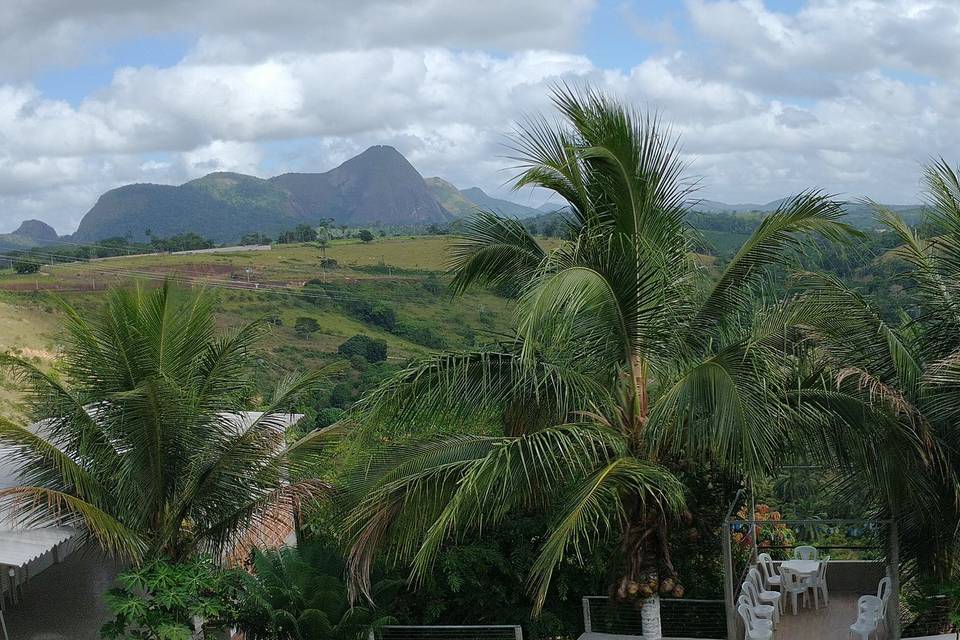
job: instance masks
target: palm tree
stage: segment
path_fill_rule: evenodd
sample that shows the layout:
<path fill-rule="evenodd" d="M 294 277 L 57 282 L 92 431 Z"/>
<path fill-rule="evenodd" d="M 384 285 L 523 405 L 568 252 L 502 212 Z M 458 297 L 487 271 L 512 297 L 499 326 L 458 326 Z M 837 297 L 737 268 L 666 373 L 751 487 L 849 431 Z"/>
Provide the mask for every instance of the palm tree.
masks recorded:
<path fill-rule="evenodd" d="M 336 640 L 354 640 L 365 637 L 366 632 L 394 622 L 393 618 L 363 606 L 351 606 L 346 583 L 343 578 L 344 558 L 333 548 L 314 542 L 299 547 L 265 551 L 254 550 L 252 561 L 253 577 L 248 585 L 241 608 L 239 628 L 249 640 L 310 640 L 321 638 Z M 374 593 L 387 599 L 401 585 L 385 580 L 376 582 Z"/>
<path fill-rule="evenodd" d="M 536 611 L 543 605 L 554 568 L 567 556 L 581 557 L 603 536 L 619 539 L 614 592 L 622 599 L 678 588 L 666 536 L 671 514 L 684 510 L 684 488 L 673 470 L 705 460 L 742 473 L 757 474 L 769 469 L 796 410 L 788 392 L 792 371 L 783 334 L 785 308 L 761 295 L 769 272 L 808 231 L 836 239 L 850 230 L 838 221 L 841 208 L 821 193 L 807 192 L 789 200 L 765 219 L 716 278 L 692 251 L 696 238 L 684 221 L 694 185 L 685 178 L 675 142 L 660 123 L 598 93 L 559 87 L 552 98 L 564 122 L 533 118 L 516 134 L 517 187 L 534 186 L 555 192 L 569 204 L 568 239 L 548 252 L 517 221 L 484 213 L 469 221 L 453 252 L 453 288 L 460 293 L 479 283 L 517 290 L 516 336 L 475 352 L 442 354 L 410 367 L 363 401 L 370 420 L 386 417 L 409 424 L 469 424 L 468 433 L 499 431 L 493 435 L 431 437 L 379 450 L 350 487 L 357 505 L 348 520 L 352 570 L 357 588 L 363 592 L 374 557 L 383 550 L 391 561 L 411 562 L 414 582 L 428 573 L 441 545 L 470 527 L 490 526 L 517 509 L 543 508 L 555 515 L 529 579 Z"/>
<path fill-rule="evenodd" d="M 926 237 L 910 227 L 894 213 L 877 206 L 877 216 L 902 243 L 890 253 L 910 266 L 902 276 L 906 287 L 902 298 L 910 303 L 897 321 L 890 323 L 868 299 L 831 276 L 805 273 L 800 280 L 805 287 L 806 329 L 816 341 L 822 374 L 830 380 L 829 389 L 806 393 L 808 402 L 821 404 L 855 435 L 857 439 L 820 449 L 838 454 L 821 460 L 842 471 L 846 493 L 871 499 L 867 504 L 881 517 L 898 520 L 902 554 L 916 575 L 939 580 L 956 577 L 960 571 L 960 459 L 956 458 L 960 441 L 960 257 L 960 180 L 956 171 L 942 159 L 924 169 L 927 202 Z"/>
<path fill-rule="evenodd" d="M 67 341 L 56 371 L 48 373 L 21 359 L 5 355 L 3 361 L 25 384 L 30 411 L 39 422 L 29 426 L 0 422 L 0 441 L 18 463 L 22 485 L 0 491 L 3 503 L 26 525 L 74 525 L 108 550 L 136 562 L 150 556 L 163 555 L 177 561 L 197 551 L 221 552 L 252 526 L 270 530 L 286 525 L 290 508 L 301 501 L 321 496 L 328 489 L 308 472 L 324 435 L 316 431 L 287 444 L 287 414 L 297 398 L 320 383 L 324 372 L 284 378 L 258 414 L 246 422 L 239 415 L 250 403 L 254 345 L 267 326 L 257 321 L 225 335 L 218 334 L 213 316 L 214 298 L 206 293 L 184 294 L 179 305 L 169 285 L 152 290 L 113 290 L 104 308 L 91 319 L 66 306 Z"/>

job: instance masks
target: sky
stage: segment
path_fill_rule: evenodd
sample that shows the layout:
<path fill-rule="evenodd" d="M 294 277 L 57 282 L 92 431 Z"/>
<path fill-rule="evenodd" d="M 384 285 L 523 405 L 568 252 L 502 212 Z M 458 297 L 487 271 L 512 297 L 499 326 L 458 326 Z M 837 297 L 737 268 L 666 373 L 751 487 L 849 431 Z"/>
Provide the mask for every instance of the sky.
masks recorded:
<path fill-rule="evenodd" d="M 69 234 L 103 191 L 131 182 L 179 184 L 213 171 L 237 171 L 265 177 L 288 171 L 325 171 L 374 144 L 392 144 L 426 176 L 440 175 L 462 188 L 473 186 L 528 204 L 541 204 L 543 193 L 510 193 L 509 133 L 530 113 L 550 113 L 549 88 L 559 82 L 591 85 L 641 109 L 658 113 L 679 138 L 690 176 L 700 179 L 700 197 L 735 203 L 761 203 L 814 187 L 848 199 L 866 196 L 888 203 L 919 202 L 921 166 L 935 156 L 960 163 L 960 2 L 916 0 L 366 0 L 165 0 L 5 0 L 0 26 L 0 231 L 12 231 L 22 219 L 38 218 Z"/>

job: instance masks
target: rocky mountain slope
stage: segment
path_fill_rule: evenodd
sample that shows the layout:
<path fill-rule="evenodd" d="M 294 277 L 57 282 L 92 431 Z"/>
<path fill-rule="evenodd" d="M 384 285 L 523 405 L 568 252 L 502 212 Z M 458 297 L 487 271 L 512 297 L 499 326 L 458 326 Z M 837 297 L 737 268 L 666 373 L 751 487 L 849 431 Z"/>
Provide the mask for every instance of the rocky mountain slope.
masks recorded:
<path fill-rule="evenodd" d="M 127 185 L 104 193 L 82 220 L 74 236 L 77 241 L 89 242 L 117 236 L 127 236 L 136 241 L 144 241 L 150 236 L 165 237 L 191 231 L 218 242 L 235 241 L 245 234 L 255 232 L 273 235 L 302 223 L 315 225 L 333 217 L 335 224 L 362 225 L 409 225 L 445 222 L 453 218 L 431 195 L 421 175 L 396 149 L 386 146 L 374 146 L 330 171 L 323 173 L 290 173 L 266 179 L 235 173 L 214 173 L 178 186 L 147 184 Z"/>

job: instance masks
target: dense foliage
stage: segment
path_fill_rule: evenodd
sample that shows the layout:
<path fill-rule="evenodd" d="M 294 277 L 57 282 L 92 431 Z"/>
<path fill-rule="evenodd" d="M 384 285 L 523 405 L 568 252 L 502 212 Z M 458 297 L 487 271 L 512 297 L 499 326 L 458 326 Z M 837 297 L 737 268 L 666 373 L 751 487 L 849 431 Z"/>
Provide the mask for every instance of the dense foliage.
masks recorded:
<path fill-rule="evenodd" d="M 179 564 L 163 559 L 155 559 L 139 567 L 125 571 L 118 576 L 117 585 L 106 593 L 104 598 L 114 617 L 101 628 L 101 637 L 107 640 L 190 640 L 198 629 L 223 630 L 237 620 L 241 604 L 249 590 L 245 588 L 245 575 L 239 572 L 223 570 L 209 558 L 199 557 Z"/>
<path fill-rule="evenodd" d="M 355 356 L 361 356 L 368 362 L 374 363 L 386 360 L 387 356 L 387 345 L 386 341 L 361 334 L 356 334 L 338 346 L 338 353 L 348 358 Z"/>
<path fill-rule="evenodd" d="M 942 581 L 956 577 L 960 571 L 960 462 L 955 454 L 960 444 L 960 316 L 956 307 L 960 277 L 960 177 L 944 160 L 925 170 L 929 217 L 926 234 L 911 228 L 893 212 L 880 209 L 879 216 L 899 245 L 890 254 L 902 261 L 903 312 L 891 319 L 859 291 L 824 273 L 807 273 L 799 279 L 805 293 L 799 304 L 819 312 L 808 315 L 807 331 L 816 343 L 811 370 L 830 379 L 832 390 L 813 396 L 858 436 L 855 442 L 841 441 L 819 451 L 828 454 L 819 461 L 840 472 L 840 491 L 850 504 L 867 503 L 877 515 L 898 520 L 902 552 L 914 574 Z"/>
<path fill-rule="evenodd" d="M 247 587 L 236 624 L 248 640 L 351 640 L 364 637 L 367 631 L 395 621 L 384 608 L 352 607 L 347 596 L 347 586 L 343 577 L 343 561 L 337 550 L 329 545 L 310 543 L 300 547 L 266 551 L 254 551 L 251 564 L 253 579 Z M 395 581 L 378 583 L 375 592 L 385 600 L 388 607 L 392 602 L 392 594 L 401 586 Z"/>
<path fill-rule="evenodd" d="M 200 551 L 227 549 L 249 527 L 278 527 L 293 503 L 321 496 L 328 488 L 311 473 L 314 456 L 322 444 L 321 434 L 315 432 L 287 444 L 287 412 L 326 377 L 324 371 L 281 379 L 273 395 L 257 407 L 263 412 L 245 420 L 240 412 L 253 407 L 249 374 L 265 324 L 256 321 L 226 335 L 218 334 L 213 316 L 214 298 L 206 293 L 184 294 L 178 303 L 172 289 L 166 285 L 154 290 L 113 290 L 104 309 L 91 317 L 65 308 L 67 337 L 57 373 L 46 372 L 24 359 L 5 355 L 3 361 L 25 384 L 31 415 L 42 422 L 36 427 L 0 422 L 0 439 L 20 466 L 22 485 L 0 491 L 4 507 L 23 522 L 77 526 L 108 550 L 136 561 L 163 555 L 177 561 Z"/>
<path fill-rule="evenodd" d="M 520 222 L 482 213 L 465 222 L 453 254 L 455 291 L 481 284 L 518 291 L 516 337 L 480 351 L 442 354 L 414 365 L 367 398 L 368 420 L 386 418 L 417 426 L 442 420 L 500 426 L 497 430 L 389 444 L 376 452 L 348 487 L 357 504 L 347 523 L 353 547 L 350 566 L 359 591 L 366 591 L 372 563 L 380 556 L 412 564 L 412 579 L 419 584 L 431 574 L 443 545 L 475 527 L 497 526 L 519 509 L 537 509 L 552 514 L 528 579 L 536 610 L 545 604 L 554 574 L 566 557 L 588 558 L 600 539 L 618 541 L 609 569 L 618 599 L 645 598 L 660 590 L 682 596 L 670 548 L 674 517 L 686 511 L 683 471 L 713 464 L 726 473 L 760 477 L 780 462 L 776 452 L 792 438 L 799 418 L 792 394 L 794 345 L 782 339 L 788 319 L 782 305 L 761 296 L 769 272 L 806 233 L 837 240 L 853 231 L 840 222 L 840 206 L 817 192 L 800 194 L 763 219 L 716 278 L 690 257 L 695 238 L 685 221 L 690 192 L 672 143 L 654 120 L 596 93 L 559 89 L 553 97 L 564 124 L 533 119 L 513 143 L 522 171 L 515 184 L 552 190 L 570 204 L 567 240 L 548 252 Z"/>

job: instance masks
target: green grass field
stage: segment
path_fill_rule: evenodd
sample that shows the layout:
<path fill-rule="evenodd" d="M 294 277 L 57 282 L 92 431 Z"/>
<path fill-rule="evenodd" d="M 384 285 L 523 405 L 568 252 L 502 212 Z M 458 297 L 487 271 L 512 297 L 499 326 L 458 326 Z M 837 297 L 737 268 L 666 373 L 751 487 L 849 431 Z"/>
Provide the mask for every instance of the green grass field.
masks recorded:
<path fill-rule="evenodd" d="M 276 245 L 271 251 L 181 255 L 153 255 L 44 266 L 39 274 L 19 275 L 9 270 L 0 271 L 0 351 L 19 353 L 47 367 L 55 367 L 55 355 L 63 341 L 62 314 L 57 302 L 58 298 L 83 313 L 94 313 L 102 305 L 106 291 L 112 286 L 157 286 L 166 277 L 182 288 L 205 287 L 218 295 L 218 320 L 226 330 L 259 318 L 273 319 L 263 345 L 267 352 L 262 377 L 274 379 L 284 372 L 316 368 L 336 359 L 336 347 L 357 333 L 384 339 L 388 344 L 388 358 L 394 363 L 431 352 L 431 348 L 409 337 L 364 322 L 348 309 L 352 303 L 381 303 L 393 309 L 400 324 L 427 331 L 446 348 L 464 348 L 490 339 L 492 333 L 505 331 L 510 325 L 510 302 L 485 292 L 454 298 L 446 291 L 444 270 L 451 238 L 440 236 L 377 239 L 373 243 L 333 242 L 326 254 L 338 262 L 339 268 L 320 270 L 320 249 L 311 245 Z M 16 416 L 17 392 L 12 381 L 0 378 L 0 415 Z M 321 300 L 304 293 L 304 284 L 317 278 L 330 284 L 330 299 Z M 314 318 L 319 328 L 306 335 L 294 329 L 298 318 Z"/>

